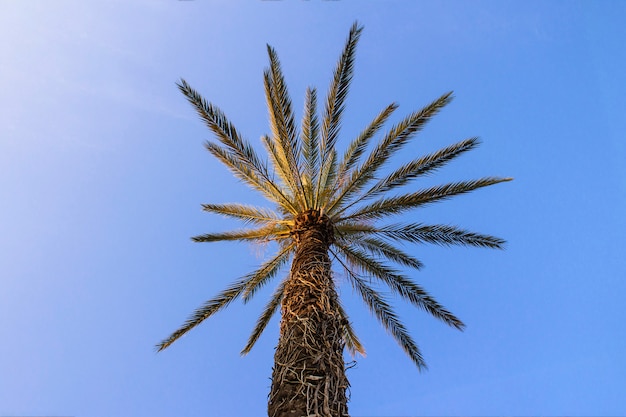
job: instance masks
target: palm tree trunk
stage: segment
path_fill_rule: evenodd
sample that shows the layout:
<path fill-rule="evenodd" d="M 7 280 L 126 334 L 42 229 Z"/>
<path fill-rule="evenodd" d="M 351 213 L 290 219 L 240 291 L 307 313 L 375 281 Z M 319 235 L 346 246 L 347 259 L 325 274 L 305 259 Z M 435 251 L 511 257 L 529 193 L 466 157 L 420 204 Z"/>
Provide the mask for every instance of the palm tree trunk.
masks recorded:
<path fill-rule="evenodd" d="M 332 278 L 328 250 L 333 238 L 333 229 L 328 218 L 313 209 L 296 218 L 293 232 L 297 246 L 289 278 L 284 291 L 279 341 L 276 350 L 268 408 L 268 417 L 301 417 L 305 416 L 336 417 L 348 416 L 346 391 L 349 385 L 345 373 L 343 354 L 344 345 L 341 318 L 338 311 L 338 299 Z"/>

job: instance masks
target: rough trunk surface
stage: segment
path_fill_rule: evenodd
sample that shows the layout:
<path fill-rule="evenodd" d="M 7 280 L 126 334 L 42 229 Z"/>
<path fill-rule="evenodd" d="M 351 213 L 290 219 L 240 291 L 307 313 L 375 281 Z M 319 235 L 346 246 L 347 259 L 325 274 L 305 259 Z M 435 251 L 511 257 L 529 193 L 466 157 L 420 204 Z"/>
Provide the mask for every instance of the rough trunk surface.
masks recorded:
<path fill-rule="evenodd" d="M 337 308 L 337 295 L 332 278 L 328 250 L 333 238 L 333 228 L 328 218 L 313 209 L 298 216 L 292 233 L 297 245 L 289 279 L 284 290 L 279 342 L 276 350 L 268 408 L 268 417 L 341 417 L 348 416 L 346 391 L 349 385 L 345 373 L 343 354 L 344 347 L 341 318 Z"/>

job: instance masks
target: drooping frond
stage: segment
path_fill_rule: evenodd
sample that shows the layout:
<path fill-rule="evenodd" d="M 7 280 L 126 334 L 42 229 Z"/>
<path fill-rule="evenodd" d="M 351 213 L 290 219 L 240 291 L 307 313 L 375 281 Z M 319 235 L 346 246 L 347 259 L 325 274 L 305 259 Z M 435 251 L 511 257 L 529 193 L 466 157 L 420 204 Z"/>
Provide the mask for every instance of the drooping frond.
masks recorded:
<path fill-rule="evenodd" d="M 287 227 L 279 225 L 270 225 L 254 229 L 244 229 L 226 232 L 210 233 L 200 235 L 192 237 L 193 242 L 207 242 L 230 241 L 241 241 L 266 242 L 274 240 L 283 239 L 289 237 L 289 231 Z"/>
<path fill-rule="evenodd" d="M 306 93 L 304 114 L 302 122 L 302 148 L 304 160 L 304 177 L 303 184 L 305 188 L 305 194 L 308 199 L 309 207 L 313 207 L 314 203 L 314 187 L 317 182 L 317 178 L 319 174 L 320 161 L 319 146 L 319 124 L 317 114 L 317 91 L 313 88 L 307 88 Z"/>
<path fill-rule="evenodd" d="M 420 371 L 428 368 L 416 344 L 389 304 L 385 301 L 384 297 L 371 287 L 348 267 L 342 263 L 345 270 L 353 287 L 361 297 L 371 312 L 394 338 L 400 346 L 416 365 Z"/>
<path fill-rule="evenodd" d="M 407 116 L 404 120 L 392 127 L 392 128 L 370 154 L 368 158 L 360 167 L 353 170 L 350 180 L 345 184 L 340 193 L 340 200 L 333 205 L 338 206 L 346 204 L 350 198 L 360 192 L 367 183 L 373 179 L 376 173 L 389 159 L 393 155 L 403 147 L 408 141 L 413 136 L 422 129 L 429 120 L 451 101 L 452 97 L 452 91 L 445 94 L 422 109 Z M 337 216 L 346 210 L 349 205 L 336 212 L 333 211 L 333 215 Z M 356 200 L 350 205 L 354 204 L 360 200 Z"/>
<path fill-rule="evenodd" d="M 157 351 L 161 351 L 169 346 L 190 330 L 215 313 L 228 305 L 239 296 L 246 286 L 247 280 L 241 279 L 230 286 L 213 299 L 207 301 L 192 314 L 181 327 L 156 346 Z"/>
<path fill-rule="evenodd" d="M 478 138 L 470 138 L 413 161 L 403 166 L 379 182 L 366 192 L 365 196 L 369 199 L 403 185 L 420 176 L 431 172 L 439 168 L 458 156 L 478 146 Z"/>
<path fill-rule="evenodd" d="M 348 349 L 349 353 L 353 356 L 355 356 L 357 352 L 363 356 L 367 356 L 365 350 L 362 344 L 358 338 L 352 327 L 346 312 L 338 299 L 337 307 L 344 326 L 344 336 L 345 345 Z"/>
<path fill-rule="evenodd" d="M 424 310 L 445 323 L 460 330 L 464 329 L 464 323 L 442 306 L 431 296 L 419 286 L 406 277 L 402 276 L 398 272 L 368 256 L 363 252 L 347 246 L 336 244 L 340 254 L 347 260 L 349 264 L 359 269 L 364 273 L 377 279 L 383 282 L 394 292 L 404 298 L 415 306 Z"/>
<path fill-rule="evenodd" d="M 202 206 L 204 211 L 210 212 L 242 220 L 246 222 L 258 224 L 265 224 L 269 223 L 273 224 L 280 223 L 286 223 L 287 221 L 278 216 L 273 210 L 240 204 L 230 203 L 232 204 L 203 204 Z"/>
<path fill-rule="evenodd" d="M 408 210 L 446 199 L 456 195 L 467 193 L 476 189 L 512 180 L 511 178 L 487 177 L 477 180 L 457 182 L 429 188 L 424 190 L 395 197 L 386 198 L 382 198 L 368 205 L 361 207 L 351 214 L 340 219 L 342 220 L 370 220 L 379 219 L 386 216 L 399 214 Z"/>
<path fill-rule="evenodd" d="M 276 312 L 283 298 L 284 290 L 286 279 L 281 282 L 281 283 L 276 289 L 272 297 L 265 307 L 263 312 L 259 318 L 244 348 L 241 352 L 241 355 L 247 355 L 253 347 L 271 319 Z"/>
<path fill-rule="evenodd" d="M 291 241 L 291 243 L 284 245 L 278 253 L 271 259 L 266 262 L 257 270 L 247 275 L 248 283 L 243 294 L 243 301 L 246 303 L 252 298 L 258 289 L 259 289 L 275 276 L 287 262 L 295 250 L 295 243 Z"/>
<path fill-rule="evenodd" d="M 463 245 L 499 249 L 503 249 L 504 240 L 493 236 L 480 234 L 460 229 L 454 226 L 446 225 L 434 225 L 410 224 L 408 225 L 393 225 L 377 228 L 373 233 L 380 235 L 393 240 L 403 240 L 414 243 L 430 243 L 448 246 L 451 245 Z"/>
<path fill-rule="evenodd" d="M 373 255 L 381 256 L 401 265 L 419 270 L 419 269 L 423 268 L 423 263 L 398 248 L 383 240 L 371 237 L 366 238 L 346 239 L 346 244 L 349 244 L 360 247 Z"/>

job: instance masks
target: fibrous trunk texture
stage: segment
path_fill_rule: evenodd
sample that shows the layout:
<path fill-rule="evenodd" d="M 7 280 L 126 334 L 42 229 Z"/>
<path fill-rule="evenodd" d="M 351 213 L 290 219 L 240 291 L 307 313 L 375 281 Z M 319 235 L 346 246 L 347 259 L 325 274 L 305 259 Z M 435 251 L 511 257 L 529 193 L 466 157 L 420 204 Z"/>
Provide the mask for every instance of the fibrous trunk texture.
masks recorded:
<path fill-rule="evenodd" d="M 296 218 L 293 234 L 297 246 L 289 278 L 284 291 L 279 341 L 276 350 L 268 408 L 268 417 L 301 417 L 305 416 L 336 417 L 348 416 L 346 391 L 349 385 L 345 373 L 343 354 L 344 346 L 341 317 L 339 313 L 337 295 L 331 274 L 331 264 L 328 251 L 333 238 L 333 229 L 328 217 L 310 209 Z"/>

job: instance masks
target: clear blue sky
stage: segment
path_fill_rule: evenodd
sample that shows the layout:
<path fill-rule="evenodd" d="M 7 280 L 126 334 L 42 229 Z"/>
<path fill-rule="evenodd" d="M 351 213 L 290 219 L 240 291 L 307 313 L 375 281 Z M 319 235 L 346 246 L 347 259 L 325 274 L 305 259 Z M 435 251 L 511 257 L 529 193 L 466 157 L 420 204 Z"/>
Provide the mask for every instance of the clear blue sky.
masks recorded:
<path fill-rule="evenodd" d="M 395 120 L 453 89 L 457 99 L 419 135 L 409 153 L 418 155 L 478 134 L 484 144 L 423 183 L 497 175 L 515 177 L 515 181 L 481 190 L 411 214 L 415 221 L 450 223 L 508 239 L 506 251 L 418 246 L 410 250 L 427 265 L 415 278 L 468 325 L 461 333 L 402 303 L 397 308 L 424 353 L 430 370 L 420 374 L 346 286 L 341 287 L 347 308 L 369 354 L 347 372 L 352 384 L 350 410 L 354 416 L 626 415 L 626 332 L 624 232 L 626 228 L 626 3 L 622 1 L 341 1 L 0 0 L 0 403 L 0 415 L 55 415 L 85 417 L 260 416 L 264 413 L 279 322 L 274 321 L 249 356 L 238 356 L 271 288 L 247 305 L 235 303 L 158 355 L 152 347 L 180 325 L 195 308 L 262 260 L 266 248 L 192 243 L 189 236 L 234 226 L 199 210 L 202 202 L 260 202 L 204 151 L 201 143 L 211 137 L 174 85 L 181 76 L 221 108 L 252 142 L 269 131 L 262 87 L 266 42 L 278 49 L 296 109 L 300 110 L 307 84 L 325 91 L 350 25 L 357 19 L 365 26 L 357 54 L 356 71 L 342 132 L 348 141 L 383 107 L 394 100 L 401 104 Z"/>

